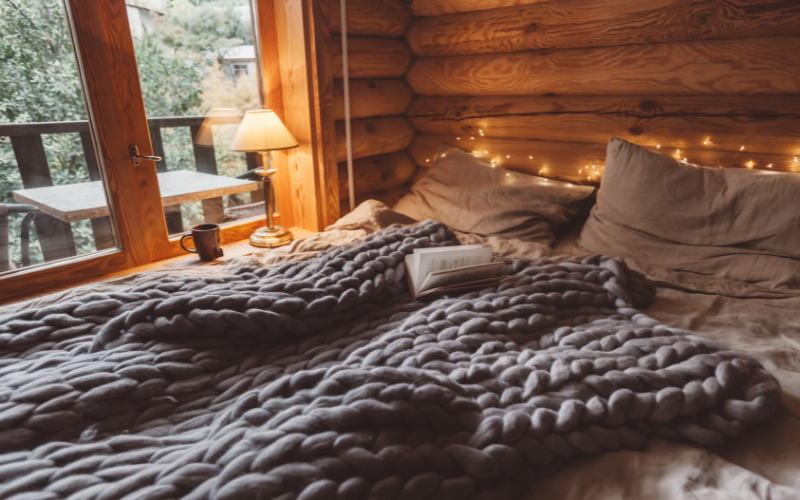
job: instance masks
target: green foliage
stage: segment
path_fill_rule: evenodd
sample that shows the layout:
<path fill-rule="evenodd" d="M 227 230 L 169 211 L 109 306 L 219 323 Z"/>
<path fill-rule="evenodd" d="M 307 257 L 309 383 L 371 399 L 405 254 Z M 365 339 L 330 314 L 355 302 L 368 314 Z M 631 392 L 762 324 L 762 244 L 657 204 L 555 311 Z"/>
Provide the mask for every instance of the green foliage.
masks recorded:
<path fill-rule="evenodd" d="M 145 106 L 148 117 L 184 116 L 202 114 L 200 97 L 201 91 L 199 83 L 206 75 L 205 69 L 186 52 L 166 47 L 150 36 L 144 36 L 139 39 L 134 39 L 134 44 Z"/>
<path fill-rule="evenodd" d="M 229 1 L 190 2 L 185 0 L 172 2 L 169 9 L 170 15 L 157 19 L 157 39 L 166 46 L 184 50 L 188 54 L 193 54 L 197 58 L 204 58 L 207 66 L 221 56 L 224 49 L 244 44 L 252 44 L 252 32 L 249 25 L 243 22 L 236 10 L 236 6 L 243 7 L 248 5 L 247 0 Z"/>

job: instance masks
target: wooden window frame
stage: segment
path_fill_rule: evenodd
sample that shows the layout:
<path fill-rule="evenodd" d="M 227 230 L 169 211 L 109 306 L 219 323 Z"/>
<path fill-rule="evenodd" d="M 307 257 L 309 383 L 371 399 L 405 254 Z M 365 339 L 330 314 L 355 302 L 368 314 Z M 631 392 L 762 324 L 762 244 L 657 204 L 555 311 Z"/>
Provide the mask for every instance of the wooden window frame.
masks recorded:
<path fill-rule="evenodd" d="M 130 145 L 138 145 L 141 154 L 152 155 L 152 150 L 130 29 L 124 0 L 64 0 L 88 108 L 93 139 L 100 161 L 119 248 L 28 268 L 0 278 L 0 304 L 12 302 L 73 286 L 97 277 L 126 270 L 184 254 L 177 236 L 168 236 L 154 161 L 142 161 L 139 166 L 133 166 L 129 156 Z M 276 168 L 277 224 L 316 232 L 333 223 L 339 216 L 338 184 L 331 76 L 328 68 L 327 27 L 318 0 L 254 0 L 257 8 L 261 43 L 260 55 L 267 105 L 281 117 L 299 141 L 300 148 L 272 153 Z M 260 218 L 225 225 L 221 230 L 223 244 L 241 241 L 266 222 Z"/>

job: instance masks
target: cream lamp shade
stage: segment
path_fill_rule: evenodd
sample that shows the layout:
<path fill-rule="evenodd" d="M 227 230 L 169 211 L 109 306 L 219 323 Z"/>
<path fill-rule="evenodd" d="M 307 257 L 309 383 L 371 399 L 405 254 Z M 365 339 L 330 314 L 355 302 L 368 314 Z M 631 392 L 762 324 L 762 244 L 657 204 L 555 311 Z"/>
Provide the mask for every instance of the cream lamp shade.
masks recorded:
<path fill-rule="evenodd" d="M 280 119 L 272 110 L 261 110 L 247 111 L 230 146 L 230 150 L 242 152 L 259 152 L 286 149 L 297 147 L 299 144 Z"/>

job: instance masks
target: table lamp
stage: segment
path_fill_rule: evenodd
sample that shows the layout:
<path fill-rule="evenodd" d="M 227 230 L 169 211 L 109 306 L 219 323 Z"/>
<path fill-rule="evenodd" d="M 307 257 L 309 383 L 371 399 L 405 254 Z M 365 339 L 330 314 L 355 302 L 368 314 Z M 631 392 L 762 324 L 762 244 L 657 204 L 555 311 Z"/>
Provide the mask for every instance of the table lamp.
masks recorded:
<path fill-rule="evenodd" d="M 274 225 L 273 215 L 275 208 L 271 177 L 277 171 L 272 168 L 271 151 L 294 148 L 299 145 L 293 136 L 274 112 L 266 109 L 247 111 L 241 124 L 238 129 L 230 147 L 231 151 L 260 153 L 262 160 L 262 168 L 255 170 L 263 183 L 263 187 L 267 220 L 267 226 L 258 229 L 250 236 L 250 243 L 255 246 L 272 248 L 286 244 L 294 240 L 291 232 L 282 227 Z"/>

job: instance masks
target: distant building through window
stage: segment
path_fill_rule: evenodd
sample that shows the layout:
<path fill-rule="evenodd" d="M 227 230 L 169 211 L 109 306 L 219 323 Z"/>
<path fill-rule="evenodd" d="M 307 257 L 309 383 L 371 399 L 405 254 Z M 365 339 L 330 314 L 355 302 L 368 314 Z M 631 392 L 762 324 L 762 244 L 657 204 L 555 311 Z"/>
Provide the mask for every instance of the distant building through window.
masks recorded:
<path fill-rule="evenodd" d="M 246 75 L 251 81 L 255 81 L 256 68 L 255 65 L 255 53 L 253 45 L 241 45 L 224 50 L 220 59 L 220 66 L 226 77 L 232 80 L 236 80 L 242 74 Z"/>

